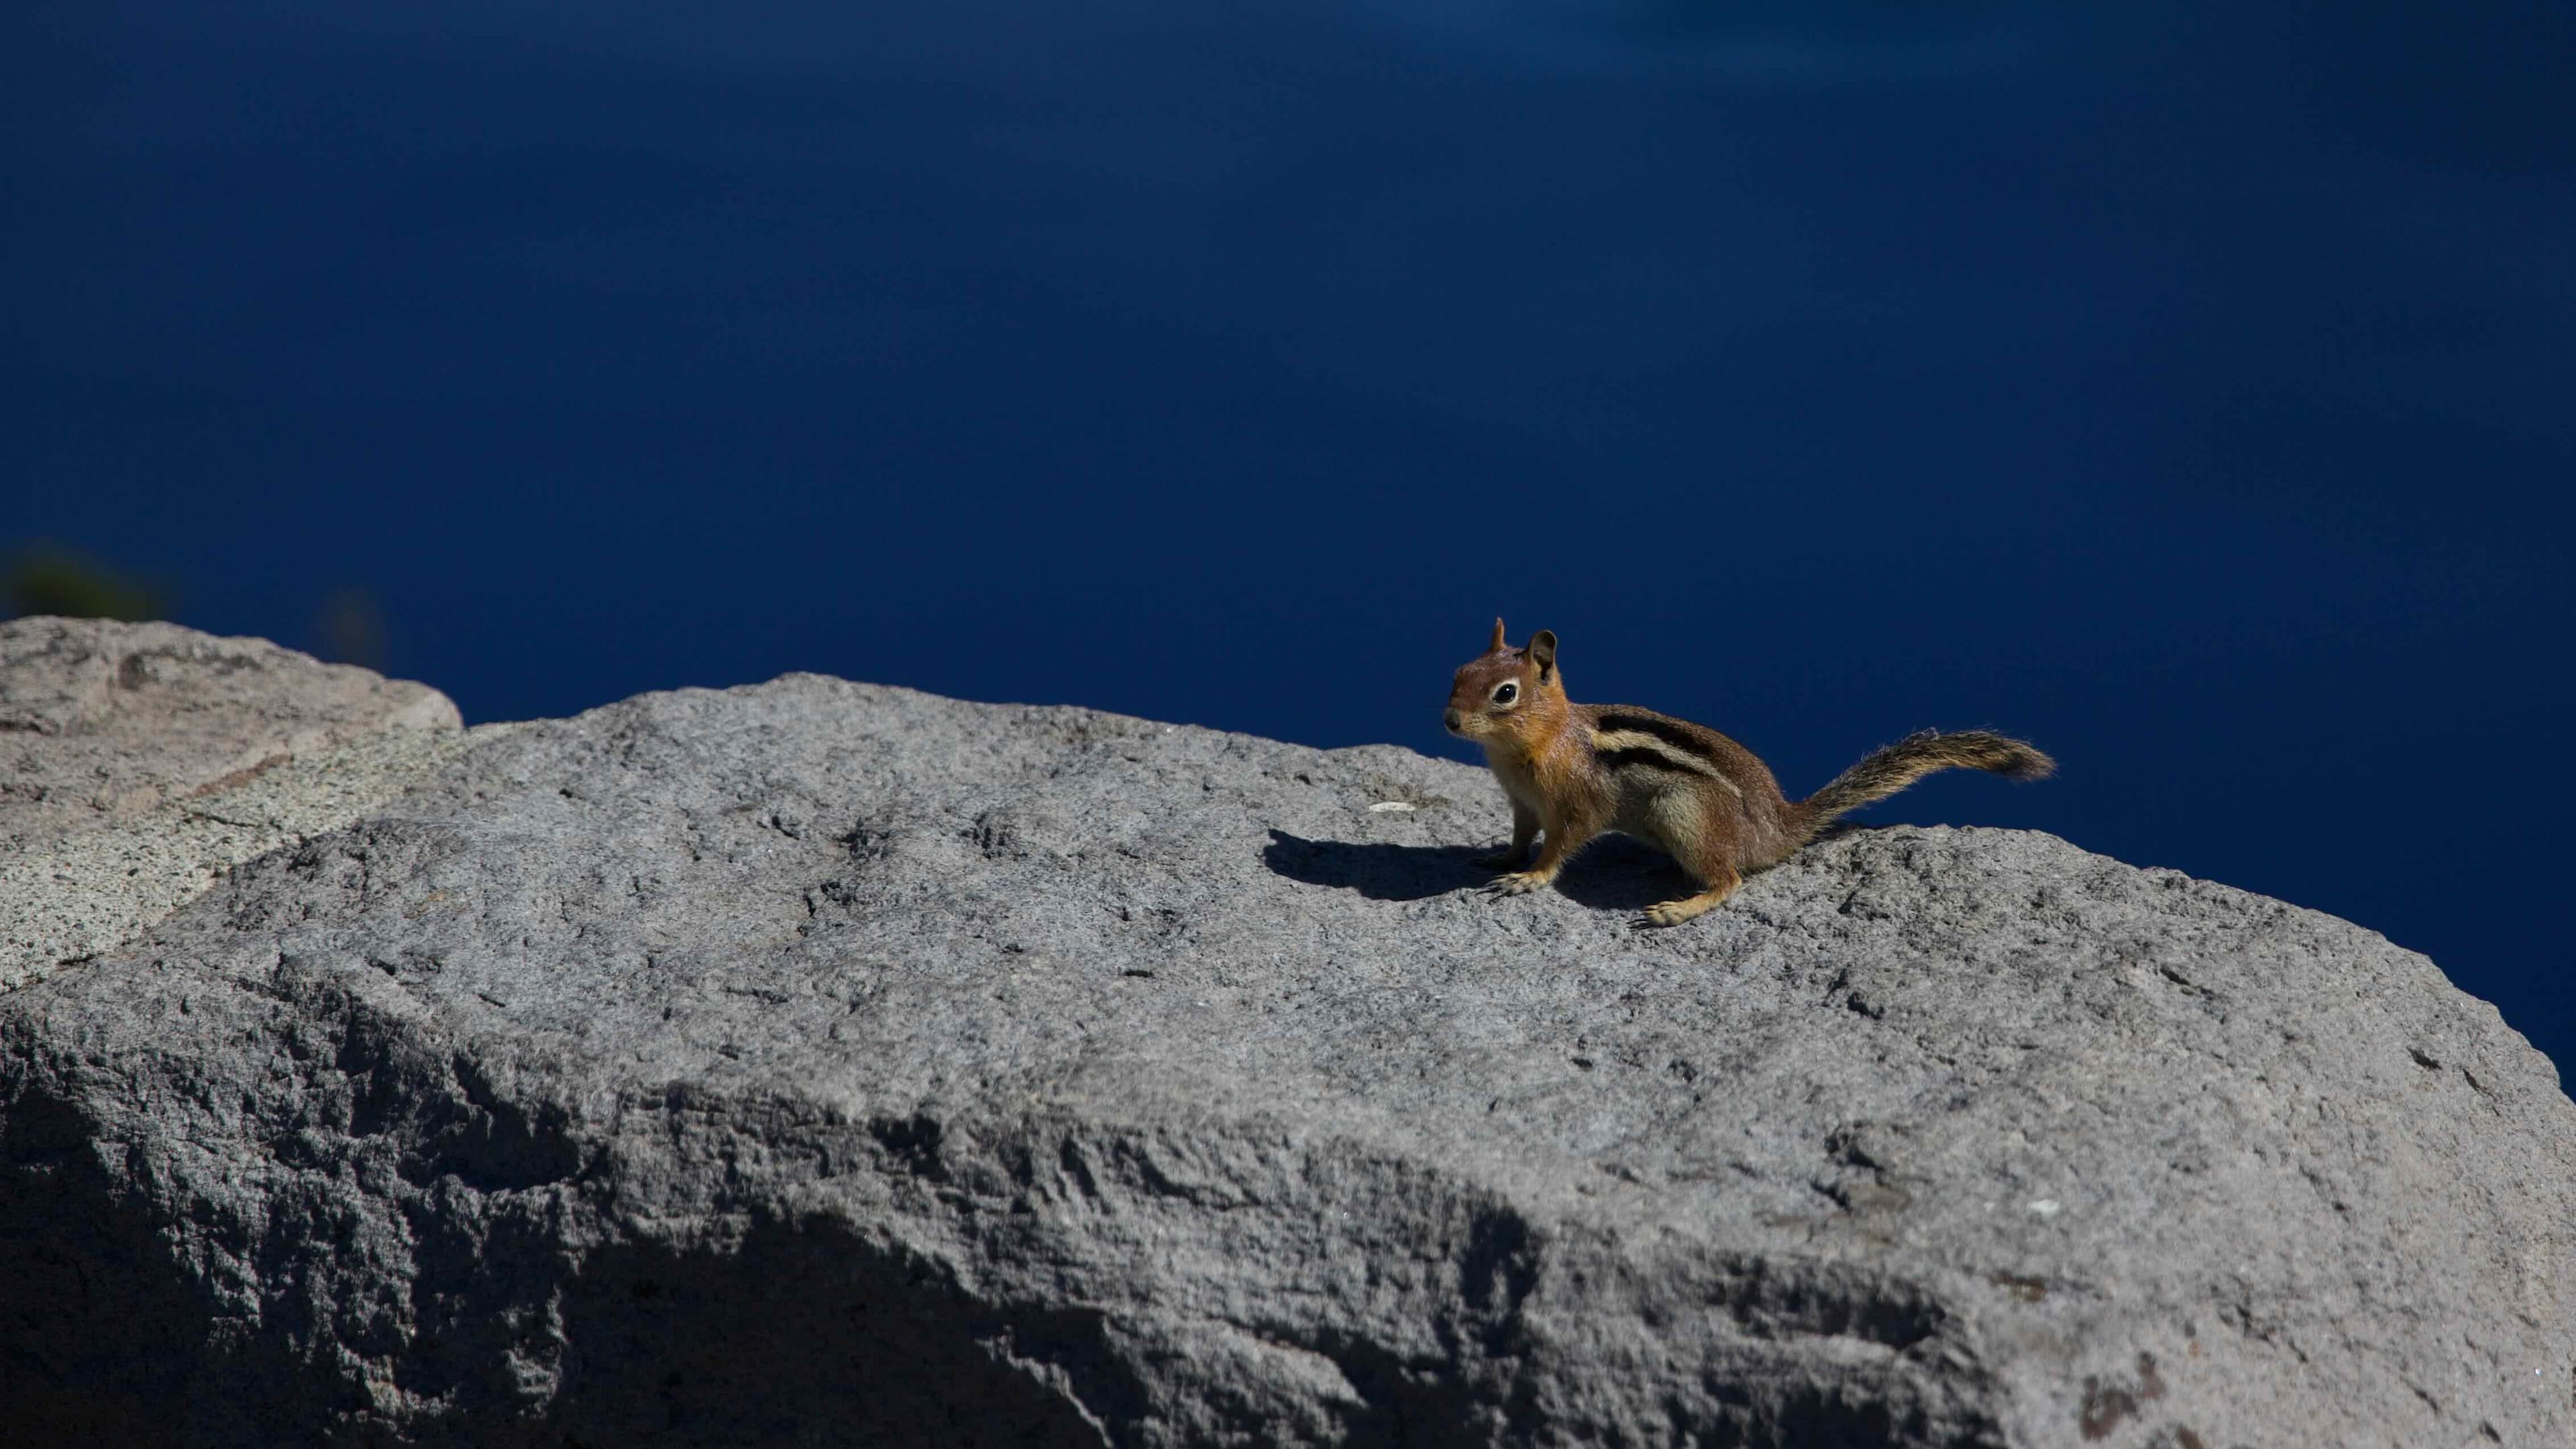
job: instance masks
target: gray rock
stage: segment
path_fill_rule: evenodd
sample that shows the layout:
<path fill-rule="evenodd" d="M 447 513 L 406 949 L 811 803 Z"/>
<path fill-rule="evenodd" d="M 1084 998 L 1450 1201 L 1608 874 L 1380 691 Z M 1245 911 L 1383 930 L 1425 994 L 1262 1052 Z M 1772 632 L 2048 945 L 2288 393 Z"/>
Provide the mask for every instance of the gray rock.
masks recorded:
<path fill-rule="evenodd" d="M 0 621 L 0 988 L 2 993 L 135 939 L 145 927 L 212 888 L 228 868 L 298 839 L 347 825 L 456 751 L 460 721 L 453 703 L 426 686 L 319 661 L 263 640 L 215 637 L 171 625 L 41 617 Z"/>
<path fill-rule="evenodd" d="M 2339 920 L 2017 831 L 1888 828 L 1825 841 L 1687 928 L 1635 933 L 1634 909 L 1682 886 L 1659 857 L 1611 842 L 1543 894 L 1497 903 L 1470 891 L 1507 816 L 1481 773 L 1390 748 L 1323 751 L 1076 710 L 981 706 L 806 675 L 751 689 L 660 694 L 483 738 L 358 822 L 251 861 L 134 946 L 0 998 L 0 1406 L 52 1432 L 197 1444 L 1141 1444 L 2566 1445 L 2576 1433 L 2576 1113 L 2545 1059 L 2424 959 Z"/>

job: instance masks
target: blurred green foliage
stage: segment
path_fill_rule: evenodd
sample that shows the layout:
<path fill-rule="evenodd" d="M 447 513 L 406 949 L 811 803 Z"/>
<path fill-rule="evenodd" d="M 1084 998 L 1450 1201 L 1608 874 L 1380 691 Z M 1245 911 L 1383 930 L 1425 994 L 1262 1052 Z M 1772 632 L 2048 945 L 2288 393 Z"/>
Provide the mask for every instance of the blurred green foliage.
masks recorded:
<path fill-rule="evenodd" d="M 72 547 L 48 538 L 15 545 L 0 568 L 0 618 L 42 615 L 134 621 L 170 618 L 174 592 L 164 583 L 125 574 Z M 348 585 L 327 592 L 316 609 L 308 629 L 312 650 L 323 659 L 383 670 L 387 655 L 388 629 L 384 608 L 372 589 Z"/>
<path fill-rule="evenodd" d="M 52 615 L 133 621 L 166 617 L 170 602 L 166 589 L 119 573 L 89 557 L 52 541 L 41 540 L 17 547 L 0 573 L 0 583 L 11 616 Z"/>
<path fill-rule="evenodd" d="M 313 626 L 317 646 L 313 652 L 325 659 L 381 671 L 386 667 L 388 631 L 384 610 L 372 591 L 357 587 L 342 587 L 327 594 L 317 610 Z"/>

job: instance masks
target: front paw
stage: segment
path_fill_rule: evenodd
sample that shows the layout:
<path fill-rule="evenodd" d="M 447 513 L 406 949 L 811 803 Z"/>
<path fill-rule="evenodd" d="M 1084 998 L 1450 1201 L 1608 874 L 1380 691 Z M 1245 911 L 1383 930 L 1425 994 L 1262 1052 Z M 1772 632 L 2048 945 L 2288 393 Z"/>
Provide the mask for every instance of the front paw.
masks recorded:
<path fill-rule="evenodd" d="M 1549 874 L 1537 871 L 1521 871 L 1500 876 L 1489 882 L 1482 888 L 1485 893 L 1499 897 L 1515 896 L 1538 890 L 1547 885 L 1553 877 Z"/>

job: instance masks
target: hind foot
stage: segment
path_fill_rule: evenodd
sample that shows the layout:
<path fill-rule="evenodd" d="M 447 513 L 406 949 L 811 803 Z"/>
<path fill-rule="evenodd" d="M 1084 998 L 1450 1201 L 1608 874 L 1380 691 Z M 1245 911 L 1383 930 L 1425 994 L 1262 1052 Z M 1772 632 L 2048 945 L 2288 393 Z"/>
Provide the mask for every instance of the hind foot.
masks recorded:
<path fill-rule="evenodd" d="M 1676 926 L 1695 918 L 1718 906 L 1731 896 L 1741 881 L 1730 879 L 1724 885 L 1693 896 L 1650 905 L 1634 924 L 1639 928 Z"/>

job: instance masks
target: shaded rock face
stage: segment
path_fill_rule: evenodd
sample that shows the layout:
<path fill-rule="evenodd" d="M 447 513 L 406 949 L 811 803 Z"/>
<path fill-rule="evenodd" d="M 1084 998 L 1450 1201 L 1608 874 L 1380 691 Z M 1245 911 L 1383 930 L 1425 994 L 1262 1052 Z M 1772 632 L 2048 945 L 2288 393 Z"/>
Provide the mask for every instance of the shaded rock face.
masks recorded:
<path fill-rule="evenodd" d="M 759 688 L 646 696 L 579 717 L 475 736 L 353 824 L 261 855 L 132 945 L 0 997 L 0 1405 L 15 1422 L 171 1443 L 2124 1445 L 2568 1443 L 2576 1431 L 2576 1116 L 2547 1062 L 2425 960 L 2345 922 L 2026 833 L 1895 827 L 1827 840 L 1684 929 L 1634 932 L 1634 909 L 1684 888 L 1659 856 L 1612 841 L 1575 865 L 1558 891 L 1497 903 L 1470 892 L 1508 816 L 1481 773 L 1385 747 L 1328 752 L 1069 709 L 1000 708 L 796 675 Z"/>

